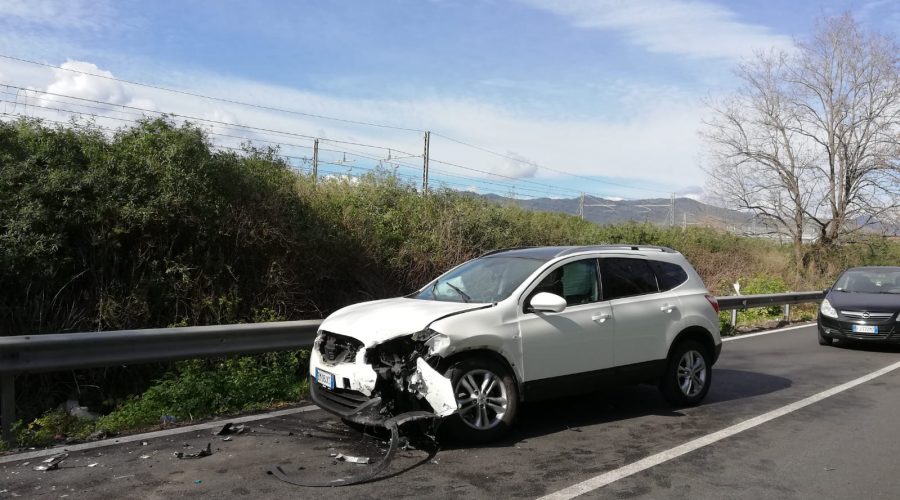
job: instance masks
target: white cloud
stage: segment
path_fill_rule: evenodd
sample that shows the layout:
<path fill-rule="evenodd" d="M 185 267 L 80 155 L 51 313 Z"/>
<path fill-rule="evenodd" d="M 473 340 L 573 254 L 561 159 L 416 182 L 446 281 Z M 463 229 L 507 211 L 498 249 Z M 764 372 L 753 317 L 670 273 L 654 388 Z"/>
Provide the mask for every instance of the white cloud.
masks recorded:
<path fill-rule="evenodd" d="M 674 192 L 675 196 L 678 197 L 691 199 L 697 201 L 703 201 L 706 197 L 706 193 L 703 187 L 695 185 L 685 187 Z"/>
<path fill-rule="evenodd" d="M 506 156 L 510 157 L 504 159 L 491 170 L 497 174 L 518 179 L 521 178 L 529 178 L 534 177 L 537 173 L 538 169 L 537 165 L 523 156 L 511 151 L 507 151 Z"/>
<path fill-rule="evenodd" d="M 521 0 L 533 6 L 566 18 L 576 26 L 586 29 L 614 30 L 623 33 L 629 41 L 651 52 L 681 55 L 696 58 L 722 58 L 733 59 L 751 55 L 757 50 L 765 50 L 773 47 L 786 48 L 792 43 L 789 37 L 776 34 L 766 27 L 742 22 L 734 12 L 724 7 L 705 1 L 661 0 Z"/>
<path fill-rule="evenodd" d="M 156 107 L 151 99 L 135 95 L 135 90 L 116 80 L 111 72 L 101 69 L 93 63 L 71 60 L 62 64 L 60 69 L 52 69 L 52 80 L 46 84 L 30 85 L 29 88 L 40 92 L 27 94 L 33 96 L 29 103 L 56 109 L 63 108 L 87 114 L 101 114 L 106 110 L 112 110 L 120 106 L 130 106 L 155 111 Z M 91 75 L 98 75 L 107 78 L 101 78 Z"/>
<path fill-rule="evenodd" d="M 54 69 L 55 79 L 45 90 L 50 93 L 70 96 L 107 102 L 113 104 L 125 104 L 130 101 L 122 84 L 113 80 L 105 79 L 74 72 L 78 71 L 112 78 L 113 74 L 108 71 L 102 70 L 92 63 L 77 61 L 67 61 L 61 65 L 61 69 Z"/>

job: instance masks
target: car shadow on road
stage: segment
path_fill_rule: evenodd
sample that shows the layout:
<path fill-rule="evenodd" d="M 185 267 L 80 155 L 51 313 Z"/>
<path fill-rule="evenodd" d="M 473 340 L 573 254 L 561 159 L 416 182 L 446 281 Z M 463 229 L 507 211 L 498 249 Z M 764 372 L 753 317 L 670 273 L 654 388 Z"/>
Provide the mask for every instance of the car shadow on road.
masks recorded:
<path fill-rule="evenodd" d="M 604 390 L 576 397 L 571 397 L 526 404 L 520 407 L 520 415 L 515 427 L 507 437 L 495 443 L 483 445 L 487 447 L 509 447 L 525 440 L 565 431 L 581 432 L 581 427 L 624 421 L 650 415 L 675 419 L 685 418 L 686 414 L 664 400 L 655 386 L 639 385 Z M 703 404 L 720 403 L 759 396 L 786 389 L 792 385 L 792 381 L 787 378 L 742 370 L 714 369 L 712 386 Z M 442 443 L 442 449 L 452 449 L 466 446 L 453 443 Z"/>

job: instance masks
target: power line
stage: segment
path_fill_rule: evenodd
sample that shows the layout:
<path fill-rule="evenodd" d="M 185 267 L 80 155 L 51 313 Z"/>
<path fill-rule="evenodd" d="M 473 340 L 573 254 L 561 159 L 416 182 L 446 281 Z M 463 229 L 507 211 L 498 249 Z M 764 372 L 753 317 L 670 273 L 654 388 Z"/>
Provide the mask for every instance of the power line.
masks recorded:
<path fill-rule="evenodd" d="M 363 147 L 386 150 L 390 149 L 407 154 L 412 154 L 398 149 L 350 141 L 323 138 L 297 133 L 259 127 L 230 123 L 222 121 L 171 112 L 160 111 L 128 105 L 112 103 L 104 101 L 32 89 L 6 84 L 0 84 L 5 87 L 52 96 L 94 103 L 108 106 L 135 110 L 147 113 L 151 113 L 162 116 L 172 116 L 206 123 L 210 123 L 226 127 L 237 128 L 309 139 L 341 144 L 353 145 Z M 118 119 L 113 117 L 103 117 L 111 119 Z M 62 102 L 62 104 L 74 104 L 72 103 Z"/>
<path fill-rule="evenodd" d="M 18 99 L 24 90 L 26 103 L 21 104 L 28 106 L 27 101 L 31 99 L 47 101 L 51 103 L 88 108 L 99 111 L 121 113 L 133 116 L 147 116 L 143 114 L 133 113 L 113 108 L 124 108 L 164 116 L 169 116 L 202 122 L 217 127 L 243 129 L 291 136 L 311 140 L 317 139 L 308 135 L 236 124 L 198 117 L 147 109 L 135 106 L 116 104 L 104 101 L 79 97 L 5 84 L 0 84 L 9 89 L 16 89 L 17 93 L 7 92 L 0 92 L 11 96 L 15 95 L 16 102 L 0 100 L 18 106 Z M 542 188 L 538 189 L 519 186 L 519 189 L 541 194 L 581 193 L 573 189 L 514 177 L 441 160 L 433 159 L 435 163 L 509 180 L 519 183 L 526 183 Z M 138 123 L 138 120 L 90 113 L 84 113 L 80 111 L 43 105 L 30 105 L 35 108 L 65 113 L 73 113 L 81 116 L 88 115 L 97 118 L 113 120 L 128 123 Z M 415 169 L 420 167 L 389 159 L 370 156 L 350 150 L 349 151 L 322 149 L 324 151 L 354 155 L 380 162 Z M 311 146 L 238 136 L 216 132 L 206 131 L 212 135 L 250 141 L 256 141 L 291 147 L 311 148 Z M 413 158 L 420 158 L 421 156 L 394 148 L 347 141 L 319 139 L 323 141 L 398 152 Z M 516 185 L 502 184 L 481 179 L 451 174 L 445 171 L 438 171 L 439 173 L 475 182 L 515 188 Z M 65 101 L 61 99 L 75 100 L 110 107 L 106 108 L 85 104 Z M 304 157 L 297 157 L 283 154 L 284 157 L 308 160 Z M 55 99 L 38 97 L 37 94 L 59 98 Z"/>
<path fill-rule="evenodd" d="M 0 58 L 41 66 L 58 70 L 70 72 L 147 88 L 175 93 L 188 96 L 260 109 L 340 122 L 359 125 L 388 129 L 423 133 L 424 130 L 341 118 L 275 107 L 212 96 L 150 84 L 144 83 L 63 67 L 8 55 L 0 54 Z"/>
<path fill-rule="evenodd" d="M 8 55 L 0 53 L 0 58 L 98 78 L 158 90 L 204 99 L 278 112 L 370 127 L 421 133 L 426 133 L 425 130 L 342 118 L 240 101 L 181 90 L 88 72 Z M 601 180 L 550 167 L 525 159 L 497 152 L 490 149 L 434 132 L 435 135 L 455 143 L 502 158 L 530 165 L 542 169 L 583 179 L 592 182 L 611 185 L 624 188 L 660 194 L 669 194 L 669 192 L 605 180 Z"/>
<path fill-rule="evenodd" d="M 489 175 L 529 184 L 545 187 L 549 187 L 556 190 L 580 194 L 581 191 L 569 188 L 560 187 L 534 181 L 527 180 L 493 172 L 478 169 L 454 163 L 436 159 L 432 159 L 433 162 L 436 163 Z M 600 198 L 604 198 L 602 196 L 591 195 Z"/>
<path fill-rule="evenodd" d="M 662 193 L 669 194 L 669 192 L 648 188 L 638 187 L 610 181 L 601 180 L 550 167 L 525 159 L 501 153 L 473 144 L 466 142 L 435 132 L 433 134 L 440 137 L 463 146 L 478 150 L 498 157 L 529 165 L 561 174 L 571 176 L 598 183 L 607 184 L 624 188 L 656 193 Z"/>

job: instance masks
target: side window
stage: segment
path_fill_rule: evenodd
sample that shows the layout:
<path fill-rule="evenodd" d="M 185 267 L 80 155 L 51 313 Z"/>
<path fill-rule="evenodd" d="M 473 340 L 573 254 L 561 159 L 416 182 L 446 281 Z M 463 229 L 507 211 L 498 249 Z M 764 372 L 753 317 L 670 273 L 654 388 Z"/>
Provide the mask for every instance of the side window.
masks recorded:
<path fill-rule="evenodd" d="M 604 300 L 610 300 L 618 298 L 659 292 L 655 274 L 645 260 L 628 258 L 601 258 L 600 263 L 600 273 L 604 296 Z"/>
<path fill-rule="evenodd" d="M 681 266 L 671 263 L 652 260 L 648 260 L 649 265 L 654 272 L 656 276 L 660 291 L 665 291 L 670 290 L 684 283 L 688 278 L 687 274 Z"/>
<path fill-rule="evenodd" d="M 569 306 L 599 301 L 599 291 L 597 277 L 596 259 L 586 259 L 569 263 L 555 269 L 542 280 L 530 295 L 528 299 L 541 292 L 548 292 L 564 297 Z"/>

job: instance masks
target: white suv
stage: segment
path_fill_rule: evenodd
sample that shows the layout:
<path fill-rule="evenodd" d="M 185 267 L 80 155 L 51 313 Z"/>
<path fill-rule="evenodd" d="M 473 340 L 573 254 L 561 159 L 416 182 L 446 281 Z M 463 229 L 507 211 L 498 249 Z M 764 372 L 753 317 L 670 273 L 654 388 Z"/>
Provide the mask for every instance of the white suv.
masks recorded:
<path fill-rule="evenodd" d="M 712 367 L 721 351 L 717 304 L 694 269 L 680 253 L 660 246 L 604 246 L 519 248 L 494 251 L 457 266 L 413 294 L 404 297 L 360 303 L 339 310 L 323 321 L 310 356 L 311 395 L 315 403 L 351 423 L 376 426 L 392 416 L 411 411 L 429 411 L 445 419 L 445 424 L 458 439 L 479 442 L 489 441 L 505 433 L 513 422 L 521 402 L 585 393 L 610 384 L 654 382 L 669 402 L 683 406 L 699 404 L 710 388 Z"/>

